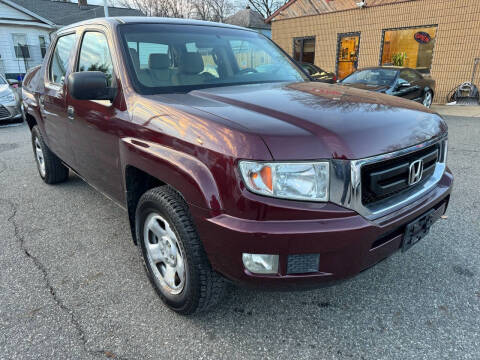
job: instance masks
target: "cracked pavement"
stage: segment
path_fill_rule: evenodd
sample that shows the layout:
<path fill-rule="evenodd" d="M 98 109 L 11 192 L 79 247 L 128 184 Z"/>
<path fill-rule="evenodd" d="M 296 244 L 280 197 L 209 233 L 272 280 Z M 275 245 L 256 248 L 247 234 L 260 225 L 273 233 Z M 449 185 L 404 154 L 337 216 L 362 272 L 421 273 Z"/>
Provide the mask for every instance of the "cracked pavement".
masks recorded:
<path fill-rule="evenodd" d="M 480 311 L 480 184 L 480 164 L 472 158 L 479 152 L 480 120 L 472 118 L 449 117 L 448 121 L 450 132 L 449 164 L 456 177 L 448 217 L 435 225 L 428 236 L 404 254 L 398 253 L 357 277 L 331 287 L 305 292 L 266 292 L 232 288 L 227 299 L 213 312 L 188 318 L 176 315 L 164 307 L 147 280 L 138 252 L 131 240 L 125 212 L 72 174 L 68 182 L 54 186 L 45 185 L 39 177 L 34 163 L 28 128 L 24 125 L 0 128 L 0 359 L 152 359 L 157 358 L 270 359 L 308 358 L 351 359 L 478 359 Z"/>

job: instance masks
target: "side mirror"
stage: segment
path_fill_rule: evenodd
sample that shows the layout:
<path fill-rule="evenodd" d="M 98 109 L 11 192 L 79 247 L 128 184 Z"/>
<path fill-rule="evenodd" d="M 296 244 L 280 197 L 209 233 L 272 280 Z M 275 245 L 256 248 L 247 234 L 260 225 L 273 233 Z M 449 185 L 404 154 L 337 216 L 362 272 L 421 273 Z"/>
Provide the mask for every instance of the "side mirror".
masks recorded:
<path fill-rule="evenodd" d="M 68 78 L 68 91 L 73 98 L 79 100 L 108 100 L 113 101 L 115 96 L 115 89 L 107 87 L 107 78 L 105 73 L 98 71 L 86 71 L 84 72 L 75 72 L 70 74 Z"/>
<path fill-rule="evenodd" d="M 411 84 L 408 82 L 402 82 L 398 84 L 397 87 L 398 88 L 406 88 L 411 87 Z"/>

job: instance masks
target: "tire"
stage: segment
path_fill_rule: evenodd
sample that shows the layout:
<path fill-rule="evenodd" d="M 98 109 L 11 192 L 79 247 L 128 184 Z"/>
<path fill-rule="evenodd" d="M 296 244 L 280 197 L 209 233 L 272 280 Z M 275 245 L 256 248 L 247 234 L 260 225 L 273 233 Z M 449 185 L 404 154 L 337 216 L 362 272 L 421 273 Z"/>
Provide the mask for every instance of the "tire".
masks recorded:
<path fill-rule="evenodd" d="M 148 276 L 158 295 L 169 308 L 180 314 L 187 315 L 208 310 L 222 299 L 225 293 L 227 285 L 224 279 L 212 269 L 197 233 L 185 201 L 175 190 L 168 186 L 162 186 L 150 190 L 143 194 L 137 205 L 135 222 L 137 240 Z"/>
<path fill-rule="evenodd" d="M 67 180 L 69 175 L 69 170 L 54 153 L 53 154 L 45 143 L 37 125 L 32 128 L 32 144 L 38 171 L 40 176 L 46 184 L 54 184 L 63 182 Z"/>
<path fill-rule="evenodd" d="M 432 104 L 433 98 L 433 94 L 431 90 L 426 90 L 422 102 L 422 103 L 425 107 L 430 108 Z"/>

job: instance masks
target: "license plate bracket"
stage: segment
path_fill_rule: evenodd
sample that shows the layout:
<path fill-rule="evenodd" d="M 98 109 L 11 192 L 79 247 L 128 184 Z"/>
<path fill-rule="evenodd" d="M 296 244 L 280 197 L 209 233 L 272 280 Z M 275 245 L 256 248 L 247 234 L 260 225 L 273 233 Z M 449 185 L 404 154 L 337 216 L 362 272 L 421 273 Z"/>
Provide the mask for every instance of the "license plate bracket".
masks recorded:
<path fill-rule="evenodd" d="M 417 243 L 428 234 L 431 226 L 436 220 L 436 209 L 432 209 L 412 222 L 407 224 L 403 239 L 402 252 L 404 252 Z"/>

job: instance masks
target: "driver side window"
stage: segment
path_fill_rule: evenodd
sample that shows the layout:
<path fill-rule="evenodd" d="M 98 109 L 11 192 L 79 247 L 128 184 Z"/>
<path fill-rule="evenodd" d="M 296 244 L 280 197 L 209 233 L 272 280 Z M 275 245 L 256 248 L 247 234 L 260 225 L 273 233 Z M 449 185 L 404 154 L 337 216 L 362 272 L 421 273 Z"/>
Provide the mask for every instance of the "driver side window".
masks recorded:
<path fill-rule="evenodd" d="M 419 80 L 419 76 L 414 72 L 410 70 L 402 70 L 399 77 L 399 83 L 411 83 L 415 81 Z"/>
<path fill-rule="evenodd" d="M 103 33 L 90 31 L 85 33 L 82 42 L 79 59 L 78 68 L 78 72 L 89 71 L 100 71 L 106 74 L 107 81 L 107 86 L 111 88 L 113 79 L 113 66 L 107 41 Z"/>

